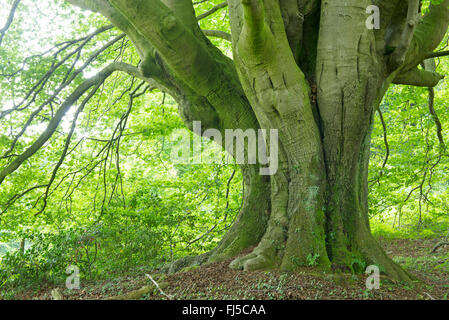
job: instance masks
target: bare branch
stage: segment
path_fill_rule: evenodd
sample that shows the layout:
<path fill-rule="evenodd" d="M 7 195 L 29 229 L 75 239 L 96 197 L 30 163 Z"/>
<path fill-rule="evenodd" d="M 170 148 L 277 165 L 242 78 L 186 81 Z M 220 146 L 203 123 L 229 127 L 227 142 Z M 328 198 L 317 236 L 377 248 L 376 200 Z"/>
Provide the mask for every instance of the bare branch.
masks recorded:
<path fill-rule="evenodd" d="M 198 21 L 203 19 L 213 14 L 219 10 L 227 7 L 228 5 L 228 3 L 226 1 L 215 6 L 206 12 L 197 16 L 197 19 Z"/>
<path fill-rule="evenodd" d="M 38 189 L 45 188 L 48 186 L 46 185 L 37 185 L 33 187 L 32 187 L 21 193 L 15 195 L 8 200 L 4 206 L 4 207 L 0 215 L 6 212 L 15 202 L 23 197 L 30 192 Z"/>
<path fill-rule="evenodd" d="M 437 52 L 434 52 L 430 53 L 425 56 L 425 59 L 429 59 L 433 58 L 444 57 L 449 55 L 449 51 L 441 51 Z"/>
<path fill-rule="evenodd" d="M 215 30 L 202 30 L 203 33 L 207 36 L 211 37 L 215 37 L 223 39 L 227 41 L 233 41 L 231 40 L 231 36 L 230 34 L 223 31 Z"/>
<path fill-rule="evenodd" d="M 115 7 L 129 20 L 132 16 L 133 25 L 154 47 L 157 51 L 160 57 L 176 75 L 184 81 L 192 84 L 192 89 L 197 93 L 205 96 L 209 94 L 211 90 L 211 86 L 216 84 L 218 80 L 218 75 L 221 74 L 220 69 L 216 61 L 202 40 L 193 34 L 173 13 L 166 5 L 159 0 L 151 0 L 140 2 L 139 11 L 135 3 L 129 0 L 110 0 L 111 4 Z M 210 71 L 206 74 L 202 71 L 206 69 Z M 191 52 L 187 56 L 185 52 Z"/>
<path fill-rule="evenodd" d="M 386 153 L 384 161 L 382 165 L 382 170 L 384 170 L 388 161 L 390 154 L 390 149 L 388 141 L 387 129 L 384 117 L 382 112 L 379 107 L 377 110 L 383 129 L 384 142 L 386 150 Z"/>
<path fill-rule="evenodd" d="M 437 134 L 439 141 L 442 150 L 445 150 L 445 145 L 442 132 L 442 127 L 441 122 L 436 111 L 434 107 L 435 97 L 435 91 L 433 87 L 429 87 L 428 89 L 429 93 L 428 105 L 429 111 L 434 121 L 437 128 Z M 422 65 L 424 69 L 430 72 L 434 72 L 436 69 L 435 59 L 428 59 L 423 61 Z"/>
<path fill-rule="evenodd" d="M 445 148 L 445 144 L 442 132 L 443 131 L 441 122 L 436 111 L 434 107 L 435 93 L 434 88 L 428 88 L 429 92 L 429 100 L 428 105 L 429 111 L 435 123 L 437 131 L 437 135 L 440 145 L 443 149 Z"/>

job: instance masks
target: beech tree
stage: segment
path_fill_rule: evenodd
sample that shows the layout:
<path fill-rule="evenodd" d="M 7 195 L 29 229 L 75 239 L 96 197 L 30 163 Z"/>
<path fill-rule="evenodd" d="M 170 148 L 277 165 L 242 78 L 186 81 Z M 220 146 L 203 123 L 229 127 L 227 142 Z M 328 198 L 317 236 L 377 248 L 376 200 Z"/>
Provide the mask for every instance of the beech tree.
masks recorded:
<path fill-rule="evenodd" d="M 434 88 L 443 77 L 435 72 L 434 57 L 445 56 L 447 52 L 434 52 L 445 37 L 449 21 L 449 0 L 435 1 L 422 12 L 420 0 L 230 0 L 197 17 L 191 0 L 68 0 L 72 4 L 103 15 L 132 42 L 141 59 L 138 67 L 114 61 L 95 76 L 82 83 L 65 101 L 49 123 L 47 130 L 28 148 L 0 170 L 0 184 L 49 140 L 68 108 L 90 89 L 97 87 L 114 72 L 129 73 L 173 97 L 179 105 L 179 112 L 187 127 L 193 130 L 193 121 L 201 121 L 203 130 L 215 128 L 224 133 L 226 129 L 277 129 L 279 134 L 279 168 L 273 176 L 260 176 L 259 165 L 243 164 L 241 168 L 244 179 L 244 203 L 233 226 L 215 249 L 201 256 L 184 258 L 170 265 L 169 271 L 174 272 L 188 265 L 219 261 L 235 257 L 245 249 L 254 248 L 248 255 L 234 259 L 229 267 L 244 270 L 273 269 L 291 271 L 312 261 L 320 268 L 362 273 L 367 265 L 377 265 L 382 272 L 395 279 L 408 281 L 412 277 L 389 258 L 371 234 L 368 216 L 368 172 L 371 132 L 379 105 L 391 83 Z M 198 21 L 226 7 L 229 12 L 231 33 L 200 29 Z M 210 42 L 211 35 L 232 41 L 233 57 L 229 58 Z"/>

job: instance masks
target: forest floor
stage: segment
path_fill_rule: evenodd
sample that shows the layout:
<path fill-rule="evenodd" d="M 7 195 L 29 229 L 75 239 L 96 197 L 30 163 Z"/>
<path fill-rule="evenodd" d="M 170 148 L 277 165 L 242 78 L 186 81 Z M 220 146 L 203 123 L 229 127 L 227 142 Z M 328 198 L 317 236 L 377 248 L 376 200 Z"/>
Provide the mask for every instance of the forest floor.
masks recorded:
<path fill-rule="evenodd" d="M 418 278 L 421 282 L 406 285 L 392 282 L 385 279 L 381 280 L 380 289 L 367 290 L 365 283 L 367 275 L 354 276 L 349 274 L 328 274 L 319 272 L 313 268 L 303 268 L 298 272 L 289 274 L 276 272 L 247 272 L 231 270 L 228 266 L 230 261 L 210 264 L 191 270 L 167 276 L 154 273 L 152 275 L 163 289 L 164 295 L 158 289 L 144 295 L 140 299 L 177 299 L 311 299 L 358 299 L 390 300 L 419 299 L 428 300 L 449 299 L 449 246 L 439 248 L 435 254 L 430 252 L 439 239 L 401 239 L 387 240 L 379 239 L 389 256 Z M 150 279 L 143 273 L 130 273 L 111 280 L 84 282 L 79 290 L 68 290 L 60 285 L 59 291 L 64 295 L 65 299 L 105 299 L 130 292 L 151 284 Z M 15 297 L 19 299 L 52 299 L 51 291 L 56 288 L 48 286 L 34 291 L 23 292 Z M 442 263 L 447 267 L 441 268 Z"/>

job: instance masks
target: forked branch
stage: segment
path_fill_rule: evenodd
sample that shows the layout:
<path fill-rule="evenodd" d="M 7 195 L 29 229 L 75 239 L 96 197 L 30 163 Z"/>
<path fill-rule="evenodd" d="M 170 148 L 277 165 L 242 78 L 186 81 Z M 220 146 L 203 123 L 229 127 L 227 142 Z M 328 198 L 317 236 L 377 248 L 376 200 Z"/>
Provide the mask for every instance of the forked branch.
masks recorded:
<path fill-rule="evenodd" d="M 115 71 L 121 71 L 135 73 L 139 73 L 139 71 L 134 67 L 121 62 L 114 62 L 107 66 L 96 75 L 86 80 L 75 89 L 73 93 L 69 95 L 51 120 L 43 133 L 36 139 L 32 145 L 16 158 L 8 165 L 0 171 L 0 186 L 6 177 L 18 169 L 24 162 L 35 154 L 53 135 L 66 113 L 77 100 L 91 88 L 101 83 Z"/>

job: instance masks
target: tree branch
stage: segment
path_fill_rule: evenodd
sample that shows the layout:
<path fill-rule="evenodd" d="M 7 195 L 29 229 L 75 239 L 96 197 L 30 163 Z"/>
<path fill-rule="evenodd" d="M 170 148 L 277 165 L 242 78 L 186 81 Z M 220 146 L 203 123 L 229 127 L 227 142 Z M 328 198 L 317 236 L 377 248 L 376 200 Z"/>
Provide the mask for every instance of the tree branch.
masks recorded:
<path fill-rule="evenodd" d="M 404 65 L 404 69 L 410 69 L 419 64 L 428 57 L 429 53 L 435 50 L 441 42 L 447 31 L 449 23 L 449 0 L 443 0 L 438 4 L 431 4 L 427 13 L 421 20 L 415 30 L 411 44 L 407 54 L 406 61 Z"/>
<path fill-rule="evenodd" d="M 63 151 L 58 162 L 53 170 L 51 177 L 47 185 L 43 199 L 44 203 L 40 211 L 35 215 L 38 215 L 44 211 L 47 205 L 47 201 L 50 189 L 56 177 L 56 175 L 64 160 L 67 154 L 71 141 L 73 135 L 75 130 L 77 121 L 79 116 L 84 109 L 85 106 L 88 102 L 95 94 L 104 81 L 107 77 L 104 78 L 104 79 L 95 85 L 95 86 L 88 95 L 83 101 L 76 111 L 73 119 L 70 131 L 66 139 Z"/>
<path fill-rule="evenodd" d="M 426 70 L 415 67 L 414 69 L 401 73 L 396 76 L 393 81 L 394 84 L 410 85 L 424 87 L 434 87 L 445 77 L 435 72 Z"/>
<path fill-rule="evenodd" d="M 389 60 L 389 66 L 390 70 L 395 70 L 404 63 L 406 56 L 412 40 L 413 39 L 413 35 L 419 20 L 419 0 L 408 0 L 408 4 L 406 20 L 398 45 L 392 54 Z"/>
<path fill-rule="evenodd" d="M 435 98 L 435 91 L 433 87 L 429 87 L 428 89 L 429 93 L 428 103 L 429 113 L 431 114 L 432 118 L 433 119 L 437 129 L 437 136 L 442 150 L 445 150 L 445 144 L 442 132 L 442 125 L 434 106 Z M 424 68 L 425 69 L 429 71 L 435 71 L 436 69 L 435 59 L 427 59 L 422 64 Z"/>
<path fill-rule="evenodd" d="M 203 33 L 207 36 L 220 38 L 231 42 L 231 36 L 230 34 L 223 31 L 215 30 L 202 30 Z"/>
<path fill-rule="evenodd" d="M 149 0 L 141 2 L 139 8 L 133 1 L 127 0 L 111 0 L 110 2 L 130 21 L 132 20 L 134 26 L 154 47 L 163 61 L 175 75 L 176 77 L 189 84 L 194 91 L 199 94 L 207 97 L 214 88 L 220 85 L 219 77 L 222 73 L 212 53 L 207 46 L 207 44 L 187 29 L 187 27 L 178 19 L 168 7 L 159 0 Z"/>
<path fill-rule="evenodd" d="M 228 5 L 228 3 L 226 1 L 215 6 L 208 11 L 204 13 L 197 16 L 196 19 L 199 21 L 213 14 L 219 10 L 227 7 Z"/>
<path fill-rule="evenodd" d="M 243 8 L 244 16 L 244 25 L 248 30 L 254 39 L 258 38 L 258 35 L 262 33 L 265 23 L 264 19 L 265 17 L 264 8 L 263 4 L 261 0 L 241 0 Z"/>
<path fill-rule="evenodd" d="M 429 111 L 436 126 L 437 131 L 437 135 L 440 145 L 443 149 L 445 148 L 445 144 L 442 132 L 443 131 L 441 122 L 436 111 L 434 107 L 435 96 L 435 92 L 434 88 L 428 88 L 429 94 L 429 101 L 428 103 Z"/>
<path fill-rule="evenodd" d="M 136 72 L 133 67 L 121 62 L 114 62 L 106 67 L 93 77 L 86 80 L 76 88 L 74 92 L 68 96 L 54 116 L 43 133 L 38 138 L 34 143 L 6 167 L 0 172 L 0 186 L 6 177 L 18 169 L 23 163 L 37 152 L 51 137 L 59 125 L 63 117 L 73 104 L 88 90 L 92 87 L 101 83 L 115 71 L 122 71 L 127 72 L 129 71 Z"/>
<path fill-rule="evenodd" d="M 388 161 L 390 154 L 390 149 L 388 141 L 388 137 L 386 123 L 382 112 L 379 107 L 377 110 L 380 118 L 383 129 L 384 142 L 386 150 L 386 153 L 384 161 L 382 165 L 382 171 L 384 170 Z"/>
<path fill-rule="evenodd" d="M 72 57 L 75 56 L 79 57 L 81 50 L 96 36 L 101 33 L 111 29 L 112 25 L 102 27 L 85 37 L 81 44 L 77 48 L 70 52 L 58 62 L 54 61 L 51 67 L 33 86 L 30 90 L 28 90 L 21 102 L 12 108 L 0 112 L 0 119 L 15 111 L 21 111 L 27 109 L 35 100 L 37 95 L 43 88 L 47 82 L 54 73 L 60 67 Z M 120 36 L 111 41 L 93 54 L 88 60 L 90 62 L 106 49 L 124 36 Z M 54 60 L 63 51 L 71 46 L 70 42 L 69 44 L 56 52 L 53 56 Z M 71 81 L 65 81 L 59 88 L 56 93 L 57 94 Z M 87 65 L 85 65 L 77 70 L 76 74 L 82 71 Z M 26 105 L 25 103 L 29 98 L 30 100 Z M 51 98 L 47 103 L 52 100 Z M 71 71 L 74 68 L 70 68 Z M 71 79 L 73 79 L 72 75 Z"/>
<path fill-rule="evenodd" d="M 12 23 L 13 22 L 15 13 L 19 4 L 21 0 L 15 0 L 11 7 L 9 15 L 5 24 L 3 28 L 1 29 L 0 30 L 0 47 L 2 44 L 2 42 L 7 30 L 8 30 Z"/>
<path fill-rule="evenodd" d="M 449 55 L 449 51 L 438 51 L 440 52 L 436 52 L 428 53 L 425 57 L 426 60 L 429 59 L 433 58 L 444 57 Z"/>
<path fill-rule="evenodd" d="M 56 99 L 59 93 L 65 88 L 72 83 L 79 74 L 89 66 L 91 62 L 107 49 L 122 38 L 124 38 L 124 34 L 123 34 L 116 37 L 103 46 L 92 54 L 83 65 L 72 73 L 73 70 L 80 57 L 80 48 L 75 51 L 77 55 L 76 58 L 61 84 L 50 97 L 43 102 L 31 115 L 23 126 L 20 132 L 15 137 L 10 147 L 0 158 L 0 159 L 5 158 L 13 151 L 19 139 L 25 132 L 36 116 L 49 104 Z M 21 111 L 29 107 L 35 100 L 39 92 L 43 89 L 44 85 L 59 66 L 61 66 L 64 62 L 60 62 L 54 67 L 49 70 L 45 75 L 30 91 L 22 103 L 9 110 L 0 113 L 0 118 L 9 113 L 16 110 Z M 36 90 L 31 100 L 23 108 L 19 108 L 26 100 L 33 91 L 38 88 L 39 86 L 39 90 Z M 85 42 L 82 46 L 86 44 Z"/>
<path fill-rule="evenodd" d="M 152 47 L 148 42 L 136 29 L 126 18 L 126 17 L 117 10 L 111 5 L 110 1 L 104 0 L 67 0 L 72 4 L 81 8 L 95 12 L 101 13 L 118 28 L 124 32 L 128 36 L 135 46 L 142 60 L 150 53 L 154 51 Z"/>

